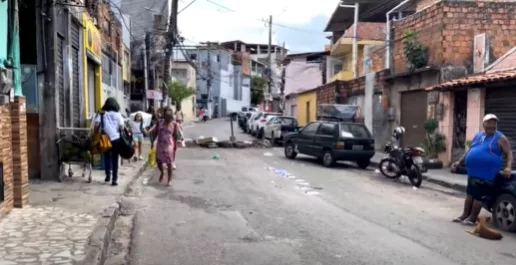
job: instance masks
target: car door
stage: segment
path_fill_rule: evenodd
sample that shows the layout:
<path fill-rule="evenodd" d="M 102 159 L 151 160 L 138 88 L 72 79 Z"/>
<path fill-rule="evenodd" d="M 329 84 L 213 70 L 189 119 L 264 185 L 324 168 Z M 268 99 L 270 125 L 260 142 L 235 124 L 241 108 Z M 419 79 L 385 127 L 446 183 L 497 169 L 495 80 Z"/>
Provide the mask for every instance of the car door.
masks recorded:
<path fill-rule="evenodd" d="M 313 151 L 318 157 L 322 157 L 324 148 L 329 148 L 333 150 L 335 144 L 336 128 L 338 127 L 336 123 L 322 123 L 319 128 L 316 134 L 315 138 L 315 142 L 312 153 Z"/>
<path fill-rule="evenodd" d="M 271 138 L 272 126 L 276 120 L 277 118 L 278 117 L 273 117 L 265 124 L 264 129 L 264 137 L 267 138 Z"/>
<path fill-rule="evenodd" d="M 313 155 L 315 136 L 320 124 L 319 122 L 312 122 L 307 125 L 303 128 L 299 134 L 297 143 L 297 147 L 299 152 L 300 153 L 313 156 Z"/>

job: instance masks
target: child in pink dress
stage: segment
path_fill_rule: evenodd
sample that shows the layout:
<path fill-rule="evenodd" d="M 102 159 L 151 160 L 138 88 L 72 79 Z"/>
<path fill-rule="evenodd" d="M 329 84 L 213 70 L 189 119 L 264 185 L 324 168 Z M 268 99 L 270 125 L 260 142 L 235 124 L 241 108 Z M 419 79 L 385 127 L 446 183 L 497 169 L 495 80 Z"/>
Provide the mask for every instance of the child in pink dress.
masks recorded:
<path fill-rule="evenodd" d="M 157 130 L 157 141 L 156 148 L 157 158 L 156 158 L 158 167 L 160 171 L 160 176 L 159 181 L 162 182 L 164 177 L 164 163 L 167 167 L 168 181 L 167 185 L 172 187 L 172 179 L 174 167 L 175 154 L 176 150 L 176 145 L 179 137 L 183 138 L 182 133 L 180 127 L 174 120 L 174 115 L 172 109 L 166 108 L 164 112 L 164 119 L 162 119 L 150 129 L 146 133 L 150 133 Z"/>

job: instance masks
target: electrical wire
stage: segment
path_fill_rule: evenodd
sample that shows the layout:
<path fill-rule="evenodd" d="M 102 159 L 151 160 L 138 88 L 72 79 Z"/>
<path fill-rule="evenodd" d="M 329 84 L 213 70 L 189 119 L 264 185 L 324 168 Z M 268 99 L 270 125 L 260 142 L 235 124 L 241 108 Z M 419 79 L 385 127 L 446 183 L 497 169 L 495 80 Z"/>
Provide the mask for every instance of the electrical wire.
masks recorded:
<path fill-rule="evenodd" d="M 197 1 L 198 0 L 193 0 L 184 7 L 180 10 L 179 10 L 177 14 L 179 15 L 181 13 Z"/>

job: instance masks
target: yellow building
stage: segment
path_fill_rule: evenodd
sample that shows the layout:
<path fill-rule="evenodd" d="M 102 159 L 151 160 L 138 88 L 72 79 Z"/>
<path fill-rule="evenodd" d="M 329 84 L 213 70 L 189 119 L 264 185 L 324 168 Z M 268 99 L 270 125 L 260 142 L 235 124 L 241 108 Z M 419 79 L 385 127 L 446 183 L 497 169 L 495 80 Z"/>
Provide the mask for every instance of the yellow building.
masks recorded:
<path fill-rule="evenodd" d="M 342 38 L 331 46 L 330 53 L 333 60 L 332 70 L 333 75 L 329 82 L 337 80 L 346 81 L 354 79 L 353 58 L 353 42 L 352 38 Z M 371 46 L 380 45 L 385 43 L 381 41 L 369 40 L 358 40 L 358 63 L 363 63 L 364 59 L 364 50 L 366 46 Z"/>
<path fill-rule="evenodd" d="M 317 120 L 316 114 L 317 106 L 316 107 L 317 99 L 317 89 L 319 88 L 315 88 L 309 90 L 298 93 L 297 98 L 297 110 L 298 120 L 299 126 L 306 126 L 310 122 Z"/>
<path fill-rule="evenodd" d="M 100 32 L 93 23 L 89 15 L 85 11 L 83 14 L 84 36 L 83 34 L 84 47 L 85 47 L 83 56 L 84 60 L 84 105 L 87 106 L 85 110 L 86 118 L 90 118 L 98 109 L 100 109 L 103 103 L 102 90 L 102 69 L 101 65 L 102 51 L 102 40 Z"/>

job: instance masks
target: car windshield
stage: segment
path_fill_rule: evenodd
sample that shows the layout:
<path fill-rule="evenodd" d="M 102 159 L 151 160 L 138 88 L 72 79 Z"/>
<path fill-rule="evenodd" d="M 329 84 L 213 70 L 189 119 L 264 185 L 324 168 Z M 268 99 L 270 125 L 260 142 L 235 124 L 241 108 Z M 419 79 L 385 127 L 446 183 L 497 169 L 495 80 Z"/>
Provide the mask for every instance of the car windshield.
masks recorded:
<path fill-rule="evenodd" d="M 293 118 L 290 118 L 282 117 L 278 120 L 280 120 L 280 124 L 283 125 L 290 125 L 297 126 L 297 120 Z"/>
<path fill-rule="evenodd" d="M 349 138 L 364 139 L 371 138 L 371 136 L 368 130 L 364 125 L 360 124 L 353 124 L 341 123 L 341 137 L 345 138 Z"/>

